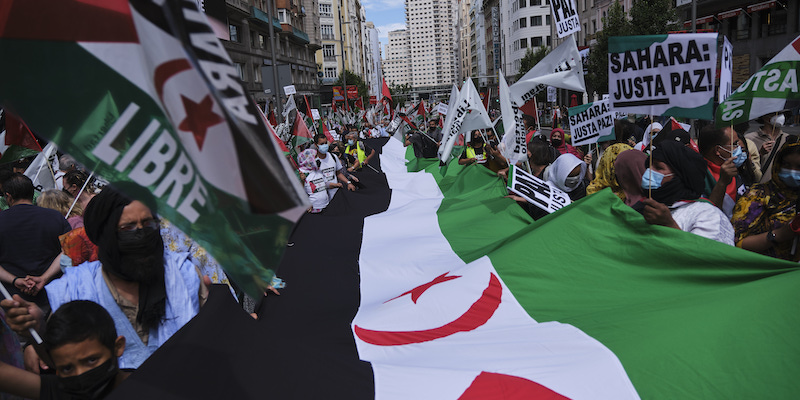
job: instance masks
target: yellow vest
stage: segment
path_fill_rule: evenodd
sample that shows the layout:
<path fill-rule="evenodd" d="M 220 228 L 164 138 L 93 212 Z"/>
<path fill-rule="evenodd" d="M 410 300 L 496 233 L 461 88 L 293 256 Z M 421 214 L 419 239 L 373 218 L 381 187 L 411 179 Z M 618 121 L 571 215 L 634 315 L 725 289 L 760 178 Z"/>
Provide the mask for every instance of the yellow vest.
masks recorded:
<path fill-rule="evenodd" d="M 471 146 L 467 146 L 466 149 L 466 157 L 467 159 L 472 158 L 476 158 L 476 153 L 475 149 Z M 477 155 L 482 157 L 484 158 L 480 159 L 476 160 L 477 163 L 484 163 L 489 160 L 488 159 L 488 152 L 485 147 L 485 143 L 484 146 L 483 150 L 484 150 L 483 154 Z"/>
<path fill-rule="evenodd" d="M 352 150 L 348 144 L 345 149 L 345 153 L 352 155 L 355 153 L 356 156 L 359 162 L 363 164 L 363 163 L 366 158 L 365 152 L 363 149 L 363 145 L 360 141 L 356 141 L 356 145 Z"/>

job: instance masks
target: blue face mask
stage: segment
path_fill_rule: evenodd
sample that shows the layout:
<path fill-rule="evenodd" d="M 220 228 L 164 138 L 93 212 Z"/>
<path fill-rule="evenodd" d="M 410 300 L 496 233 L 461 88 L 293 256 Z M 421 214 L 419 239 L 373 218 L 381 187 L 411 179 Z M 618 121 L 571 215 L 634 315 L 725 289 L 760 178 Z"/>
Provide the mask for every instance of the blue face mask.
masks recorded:
<path fill-rule="evenodd" d="M 743 152 L 742 148 L 743 147 L 739 146 L 731 152 L 724 148 L 720 146 L 720 148 L 726 151 L 731 153 L 731 157 L 733 160 L 734 165 L 738 168 L 744 163 L 747 158 L 747 153 Z"/>
<path fill-rule="evenodd" d="M 355 143 L 356 142 L 352 139 L 349 139 L 351 140 L 347 140 L 349 141 L 347 142 L 349 146 L 353 146 Z"/>
<path fill-rule="evenodd" d="M 663 178 L 668 176 L 672 176 L 672 174 L 665 175 L 659 172 L 655 171 L 654 172 L 651 168 L 647 168 L 644 173 L 642 177 L 642 183 L 641 185 L 643 189 L 657 189 L 661 187 Z"/>
<path fill-rule="evenodd" d="M 788 186 L 794 188 L 800 187 L 800 171 L 792 170 L 790 169 L 782 168 L 778 175 L 781 180 Z"/>
<path fill-rule="evenodd" d="M 322 145 L 318 145 L 318 150 L 320 153 L 325 154 L 328 152 L 329 148 L 329 144 L 320 144 Z"/>

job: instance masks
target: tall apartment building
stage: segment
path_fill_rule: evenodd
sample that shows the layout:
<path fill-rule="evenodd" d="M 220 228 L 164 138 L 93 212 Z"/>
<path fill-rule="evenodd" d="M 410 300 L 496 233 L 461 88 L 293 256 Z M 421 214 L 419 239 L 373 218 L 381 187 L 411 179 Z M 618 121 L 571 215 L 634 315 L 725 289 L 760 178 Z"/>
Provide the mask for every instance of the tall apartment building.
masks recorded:
<path fill-rule="evenodd" d="M 319 72 L 323 72 L 322 84 L 328 88 L 322 91 L 327 94 L 322 102 L 330 102 L 330 88 L 345 68 L 358 75 L 363 75 L 363 61 L 361 24 L 362 18 L 362 10 L 359 0 L 318 0 L 319 16 L 319 26 L 321 41 L 321 49 L 316 52 L 315 59 Z"/>
<path fill-rule="evenodd" d="M 551 8 L 547 0 L 512 0 L 508 2 L 501 2 L 501 9 L 502 19 L 501 23 L 504 41 L 503 71 L 507 78 L 515 75 L 520 71 L 521 60 L 529 49 L 534 50 L 541 46 L 553 47 L 551 23 Z"/>
<path fill-rule="evenodd" d="M 487 78 L 487 83 L 496 89 L 499 82 L 497 78 L 499 71 L 503 68 L 502 61 L 504 57 L 503 46 L 502 47 L 503 34 L 501 26 L 501 12 L 499 0 L 482 0 L 482 7 L 484 19 L 484 45 L 486 50 L 483 56 L 486 64 L 486 75 L 491 78 Z"/>
<path fill-rule="evenodd" d="M 478 85 L 481 89 L 487 86 L 489 77 L 487 67 L 486 48 L 486 31 L 482 0 L 470 0 L 471 2 L 469 13 L 470 34 L 469 38 L 470 56 L 470 76 L 478 79 Z"/>
<path fill-rule="evenodd" d="M 406 0 L 406 23 L 409 34 L 411 66 L 411 82 L 414 89 L 417 93 L 437 95 L 448 95 L 452 84 L 459 78 L 456 74 L 457 62 L 456 58 L 457 40 L 455 27 L 457 19 L 457 9 L 455 0 Z"/>
<path fill-rule="evenodd" d="M 224 0 L 230 40 L 222 40 L 223 45 L 228 52 L 238 71 L 240 78 L 256 101 L 262 105 L 278 98 L 283 98 L 282 87 L 294 84 L 298 92 L 313 96 L 319 95 L 319 85 L 314 57 L 314 52 L 320 48 L 320 37 L 314 32 L 310 35 L 304 31 L 313 26 L 306 18 L 315 18 L 305 13 L 310 7 L 316 8 L 316 0 L 276 0 L 272 13 L 273 17 L 271 22 L 267 15 L 267 0 Z M 268 88 L 272 83 L 272 74 L 265 74 L 264 67 L 271 66 L 271 44 L 268 25 L 272 25 L 275 35 L 275 51 L 277 64 L 287 72 L 283 74 L 277 90 Z"/>
<path fill-rule="evenodd" d="M 409 31 L 405 29 L 392 31 L 388 32 L 388 43 L 386 47 L 386 58 L 383 63 L 383 69 L 387 84 L 391 86 L 396 85 L 412 84 L 411 75 L 411 65 L 410 50 Z"/>
<path fill-rule="evenodd" d="M 380 44 L 378 36 L 378 32 L 373 22 L 365 22 L 362 32 L 364 36 L 363 40 L 364 46 L 364 68 L 365 72 L 364 79 L 368 86 L 370 96 L 376 96 L 376 99 L 381 99 L 382 79 L 380 49 Z"/>
<path fill-rule="evenodd" d="M 471 75 L 471 48 L 470 43 L 472 26 L 470 24 L 470 0 L 457 0 L 457 20 L 456 27 L 458 48 L 457 46 L 457 72 L 458 80 L 462 81 Z"/>

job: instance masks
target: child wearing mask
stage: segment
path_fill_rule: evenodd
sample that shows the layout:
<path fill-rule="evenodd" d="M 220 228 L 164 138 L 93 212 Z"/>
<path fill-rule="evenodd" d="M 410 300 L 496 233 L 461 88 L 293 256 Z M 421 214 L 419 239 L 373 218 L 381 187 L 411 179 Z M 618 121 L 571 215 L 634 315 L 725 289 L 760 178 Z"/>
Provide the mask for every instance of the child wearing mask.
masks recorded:
<path fill-rule="evenodd" d="M 53 364 L 55 375 L 39 375 L 0 362 L 0 391 L 33 399 L 103 399 L 130 374 L 119 369 L 118 357 L 123 354 L 125 347 L 125 336 L 118 336 L 113 319 L 103 307 L 96 303 L 84 300 L 77 300 L 63 304 L 50 317 L 45 328 L 42 347 L 36 350 L 46 352 Z"/>

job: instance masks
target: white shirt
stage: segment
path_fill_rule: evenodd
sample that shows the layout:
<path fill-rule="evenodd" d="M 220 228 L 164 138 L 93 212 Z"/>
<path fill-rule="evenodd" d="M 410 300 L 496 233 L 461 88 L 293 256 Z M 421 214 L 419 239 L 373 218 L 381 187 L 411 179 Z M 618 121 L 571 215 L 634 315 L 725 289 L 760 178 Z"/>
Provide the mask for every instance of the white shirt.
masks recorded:
<path fill-rule="evenodd" d="M 313 209 L 318 210 L 322 210 L 328 205 L 330 198 L 326 189 L 327 187 L 327 183 L 325 177 L 321 171 L 315 170 L 306 174 L 305 185 L 305 189 Z"/>
<path fill-rule="evenodd" d="M 670 207 L 672 217 L 679 226 L 681 230 L 688 232 L 733 246 L 734 244 L 734 230 L 729 220 L 721 210 L 712 204 L 696 201 L 698 202 L 677 202 Z"/>
<path fill-rule="evenodd" d="M 337 172 L 342 170 L 343 168 L 341 163 L 336 156 L 328 152 L 327 155 L 324 159 L 317 157 L 320 161 L 320 170 L 324 176 L 326 183 L 335 183 L 338 181 L 337 176 Z M 339 188 L 328 189 L 328 194 L 330 199 L 332 199 L 338 189 Z"/>

